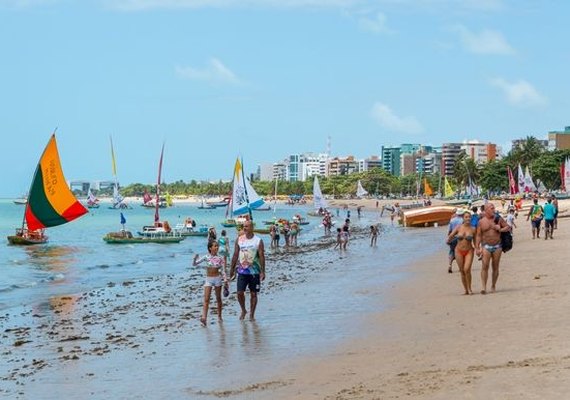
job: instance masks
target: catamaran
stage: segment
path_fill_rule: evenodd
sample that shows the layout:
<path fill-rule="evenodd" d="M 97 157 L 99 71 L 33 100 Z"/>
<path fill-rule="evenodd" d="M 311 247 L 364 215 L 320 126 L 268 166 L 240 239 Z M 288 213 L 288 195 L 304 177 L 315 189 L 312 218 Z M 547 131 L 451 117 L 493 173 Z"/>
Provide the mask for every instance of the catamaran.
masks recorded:
<path fill-rule="evenodd" d="M 21 227 L 16 230 L 16 234 L 6 237 L 11 245 L 30 245 L 47 243 L 48 238 L 45 234 L 45 228 L 61 225 L 72 221 L 88 212 L 71 191 L 67 185 L 61 166 L 54 132 L 51 137 L 41 157 L 33 177 Z"/>

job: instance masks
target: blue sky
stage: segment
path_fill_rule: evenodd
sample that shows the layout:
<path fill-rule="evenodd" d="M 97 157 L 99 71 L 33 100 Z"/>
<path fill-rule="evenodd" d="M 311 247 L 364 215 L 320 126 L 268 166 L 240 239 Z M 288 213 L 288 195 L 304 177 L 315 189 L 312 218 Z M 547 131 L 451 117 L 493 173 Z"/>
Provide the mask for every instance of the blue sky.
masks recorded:
<path fill-rule="evenodd" d="M 360 158 L 379 153 L 382 144 L 418 143 L 439 145 L 443 142 L 470 139 L 495 142 L 506 148 L 512 139 L 532 135 L 545 139 L 547 132 L 570 124 L 568 23 L 570 3 L 564 1 L 450 0 L 95 0 L 0 0 L 0 112 L 4 141 L 0 167 L 2 182 L 0 196 L 17 196 L 27 190 L 40 155 L 55 127 L 66 179 L 108 179 L 112 178 L 109 136 L 113 135 L 119 179 L 123 184 L 155 182 L 161 145 L 165 141 L 164 180 L 230 179 L 236 155 L 243 155 L 246 172 L 252 172 L 258 164 L 277 161 L 292 153 L 325 150 L 330 135 L 333 155 L 354 155 Z"/>

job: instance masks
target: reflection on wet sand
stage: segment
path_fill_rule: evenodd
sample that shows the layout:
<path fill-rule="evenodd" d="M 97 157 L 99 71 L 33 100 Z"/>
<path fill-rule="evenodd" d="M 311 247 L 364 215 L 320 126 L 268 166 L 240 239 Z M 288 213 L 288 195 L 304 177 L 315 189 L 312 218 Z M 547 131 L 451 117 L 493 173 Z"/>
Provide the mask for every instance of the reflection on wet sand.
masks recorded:
<path fill-rule="evenodd" d="M 29 257 L 29 263 L 39 269 L 54 272 L 65 272 L 69 266 L 77 262 L 75 257 L 79 249 L 71 246 L 32 246 L 24 248 Z"/>

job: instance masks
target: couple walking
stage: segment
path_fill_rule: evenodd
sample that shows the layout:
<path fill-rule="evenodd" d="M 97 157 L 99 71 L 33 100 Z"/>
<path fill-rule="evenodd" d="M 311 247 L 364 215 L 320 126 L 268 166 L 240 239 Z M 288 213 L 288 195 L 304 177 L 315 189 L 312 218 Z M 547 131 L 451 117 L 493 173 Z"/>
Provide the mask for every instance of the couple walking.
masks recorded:
<path fill-rule="evenodd" d="M 509 231 L 511 229 L 504 219 L 496 214 L 494 204 L 488 203 L 485 207 L 484 211 L 475 228 L 471 224 L 471 214 L 468 210 L 463 213 L 463 223 L 455 227 L 448 236 L 447 241 L 449 244 L 456 239 L 455 254 L 455 258 L 460 269 L 462 282 L 466 295 L 473 293 L 471 286 L 472 278 L 471 271 L 474 255 L 481 256 L 482 262 L 481 276 L 482 284 L 481 294 L 487 294 L 487 284 L 490 265 L 492 270 L 491 292 L 495 291 L 499 273 L 499 266 L 502 253 L 501 240 L 501 233 Z"/>
<path fill-rule="evenodd" d="M 263 242 L 253 231 L 253 222 L 248 220 L 243 223 L 243 230 L 236 240 L 233 255 L 230 266 L 229 280 L 233 280 L 237 277 L 237 298 L 241 309 L 240 320 L 244 319 L 247 314 L 245 302 L 245 292 L 249 287 L 250 297 L 250 320 L 254 320 L 257 303 L 257 295 L 260 290 L 261 283 L 265 278 L 265 259 Z M 230 295 L 227 288 L 228 280 L 226 272 L 227 264 L 227 256 L 218 256 L 219 244 L 215 241 L 208 241 L 208 254 L 200 259 L 197 254 L 194 258 L 193 266 L 205 263 L 206 271 L 206 279 L 204 285 L 204 298 L 203 311 L 200 321 L 206 327 L 211 292 L 213 287 L 215 291 L 218 319 L 222 322 L 222 300 L 221 293 L 224 286 L 224 296 Z"/>

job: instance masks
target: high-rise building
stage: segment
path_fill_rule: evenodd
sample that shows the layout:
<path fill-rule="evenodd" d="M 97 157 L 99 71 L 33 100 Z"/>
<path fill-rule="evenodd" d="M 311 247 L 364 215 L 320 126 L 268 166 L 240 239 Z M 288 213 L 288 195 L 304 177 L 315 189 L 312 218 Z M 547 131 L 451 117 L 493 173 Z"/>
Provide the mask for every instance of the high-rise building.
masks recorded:
<path fill-rule="evenodd" d="M 454 175 L 454 170 L 455 162 L 460 153 L 464 151 L 461 143 L 444 143 L 442 146 L 442 159 L 443 175 L 450 177 Z"/>
<path fill-rule="evenodd" d="M 371 170 L 375 168 L 382 168 L 382 162 L 379 156 L 371 156 L 371 157 L 360 160 L 357 162 L 359 163 L 358 172 L 363 172 Z"/>
<path fill-rule="evenodd" d="M 564 131 L 552 131 L 548 133 L 548 148 L 551 150 L 555 150 L 570 149 L 570 126 L 566 126 Z"/>
<path fill-rule="evenodd" d="M 353 173 L 358 172 L 359 165 L 357 160 L 352 156 L 345 157 L 335 157 L 328 160 L 327 165 L 327 172 L 326 176 L 348 175 Z"/>
<path fill-rule="evenodd" d="M 400 175 L 400 156 L 401 152 L 399 147 L 386 147 L 382 146 L 381 153 L 382 151 L 382 168 L 387 172 L 393 175 L 398 176 Z"/>

